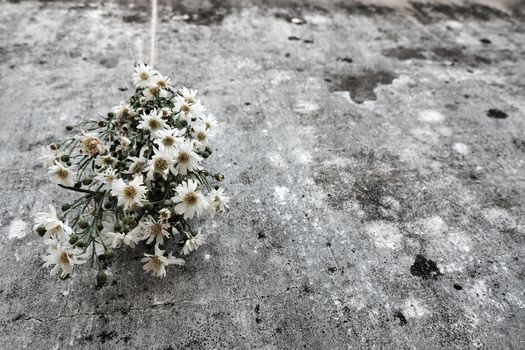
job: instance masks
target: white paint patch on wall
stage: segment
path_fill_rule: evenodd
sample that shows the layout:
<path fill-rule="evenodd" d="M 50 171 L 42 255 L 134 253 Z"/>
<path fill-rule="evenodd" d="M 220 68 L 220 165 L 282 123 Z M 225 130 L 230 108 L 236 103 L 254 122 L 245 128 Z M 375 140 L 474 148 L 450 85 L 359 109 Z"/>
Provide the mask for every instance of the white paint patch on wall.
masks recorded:
<path fill-rule="evenodd" d="M 433 235 L 438 235 L 444 233 L 448 228 L 448 227 L 445 221 L 439 216 L 435 216 L 431 218 L 424 221 L 422 225 L 423 231 L 422 233 Z"/>
<path fill-rule="evenodd" d="M 447 28 L 452 28 L 450 29 L 458 30 L 463 28 L 463 24 L 457 21 L 450 20 L 450 21 L 443 22 Z"/>
<path fill-rule="evenodd" d="M 398 228 L 393 224 L 387 222 L 381 221 L 376 221 L 367 225 L 365 229 L 366 231 L 374 240 L 375 245 L 380 248 L 397 249 L 401 247 L 401 242 L 403 237 Z"/>
<path fill-rule="evenodd" d="M 454 232 L 456 233 L 451 233 L 449 236 L 449 241 L 453 247 L 454 246 L 457 249 L 465 252 L 469 252 L 471 249 L 471 244 L 470 239 L 465 235 L 460 233 Z"/>
<path fill-rule="evenodd" d="M 301 164 L 307 164 L 312 162 L 312 157 L 310 153 L 304 149 L 296 148 L 296 149 L 292 151 L 292 157 L 295 162 Z"/>
<path fill-rule="evenodd" d="M 8 238 L 11 239 L 19 239 L 25 237 L 28 232 L 28 223 L 24 221 L 19 219 L 14 219 L 10 224 L 8 231 Z"/>
<path fill-rule="evenodd" d="M 453 143 L 452 147 L 454 151 L 462 155 L 468 155 L 469 153 L 469 148 L 466 144 L 457 142 L 459 143 Z"/>
<path fill-rule="evenodd" d="M 320 106 L 317 104 L 313 102 L 309 101 L 299 101 L 292 107 L 295 112 L 303 114 L 304 113 L 311 113 L 319 110 Z"/>
<path fill-rule="evenodd" d="M 275 186 L 274 189 L 274 196 L 277 200 L 279 204 L 283 205 L 287 203 L 288 196 L 289 190 L 287 187 L 281 186 Z"/>
<path fill-rule="evenodd" d="M 416 299 L 412 296 L 407 299 L 406 300 L 403 307 L 403 313 L 405 317 L 414 318 L 420 318 L 430 314 L 430 312 L 428 308 L 421 300 Z"/>
<path fill-rule="evenodd" d="M 501 228 L 513 229 L 516 225 L 516 221 L 513 216 L 510 215 L 506 210 L 499 208 L 493 207 L 495 208 L 489 208 L 485 209 L 482 213 L 486 220 L 496 227 Z"/>
<path fill-rule="evenodd" d="M 418 119 L 423 122 L 430 123 L 438 123 L 444 120 L 445 116 L 441 113 L 437 111 L 433 110 L 424 110 L 419 113 L 419 117 Z"/>

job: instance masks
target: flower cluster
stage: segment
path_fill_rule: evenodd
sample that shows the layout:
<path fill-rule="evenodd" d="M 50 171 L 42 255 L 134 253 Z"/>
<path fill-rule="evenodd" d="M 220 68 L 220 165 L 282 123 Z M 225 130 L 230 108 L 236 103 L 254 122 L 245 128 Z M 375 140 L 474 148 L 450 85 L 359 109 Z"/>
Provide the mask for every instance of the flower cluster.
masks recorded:
<path fill-rule="evenodd" d="M 135 67 L 133 79 L 136 90 L 128 102 L 122 102 L 103 118 L 66 127 L 70 131 L 78 127 L 79 135 L 52 144 L 44 148 L 41 159 L 49 170 L 50 179 L 61 187 L 82 194 L 74 202 L 64 204 L 59 213 L 50 205 L 49 212 L 37 213 L 33 231 L 44 238 L 48 253 L 44 258 L 44 266 L 52 268 L 51 273 L 65 277 L 71 273 L 74 266 L 90 260 L 99 267 L 97 282 L 102 285 L 107 279 L 106 268 L 115 255 L 115 250 L 125 246 L 134 248 L 140 244 L 151 245 L 152 254 L 143 254 L 144 270 L 157 277 L 164 277 L 168 265 L 183 265 L 185 260 L 164 253 L 167 242 L 172 239 L 177 243 L 174 248 L 177 254 L 186 255 L 205 243 L 205 238 L 200 229 L 195 231 L 190 227 L 189 220 L 208 214 L 223 213 L 228 207 L 229 197 L 225 196 L 223 187 L 209 185 L 212 180 L 223 181 L 224 175 L 211 173 L 203 169 L 202 162 L 211 155 L 210 140 L 216 134 L 217 120 L 207 113 L 197 96 L 197 91 L 185 88 L 176 90 L 169 79 L 146 65 L 141 64 Z"/>

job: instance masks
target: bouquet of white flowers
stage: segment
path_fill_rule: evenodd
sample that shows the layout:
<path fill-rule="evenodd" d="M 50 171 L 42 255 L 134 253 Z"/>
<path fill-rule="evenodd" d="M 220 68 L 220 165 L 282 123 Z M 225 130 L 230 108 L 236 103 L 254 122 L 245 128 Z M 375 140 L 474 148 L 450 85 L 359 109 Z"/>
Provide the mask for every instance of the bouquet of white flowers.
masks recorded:
<path fill-rule="evenodd" d="M 193 230 L 188 221 L 195 217 L 223 212 L 228 206 L 229 199 L 221 187 L 209 185 L 211 180 L 223 181 L 224 175 L 205 171 L 200 164 L 212 154 L 208 141 L 214 134 L 218 123 L 214 117 L 206 114 L 195 90 L 184 88 L 177 90 L 172 87 L 170 80 L 148 66 L 141 63 L 135 67 L 133 78 L 136 90 L 129 102 L 118 105 L 105 117 L 65 127 L 70 131 L 77 127 L 81 134 L 46 146 L 41 158 L 49 169 L 50 179 L 63 188 L 83 195 L 71 203 L 64 204 L 59 213 L 51 205 L 49 213 L 36 213 L 33 231 L 43 238 L 49 253 L 43 257 L 45 267 L 53 266 L 51 274 L 64 278 L 71 273 L 74 265 L 90 261 L 98 267 L 97 282 L 100 286 L 106 282 L 108 265 L 115 256 L 115 250 L 123 246 L 134 248 L 142 241 L 147 245 L 154 245 L 152 254 L 144 254 L 144 270 L 158 277 L 165 277 L 167 265 L 181 265 L 185 262 L 162 249 L 171 238 L 177 242 L 176 250 L 179 255 L 187 255 L 205 242 L 201 230 Z"/>

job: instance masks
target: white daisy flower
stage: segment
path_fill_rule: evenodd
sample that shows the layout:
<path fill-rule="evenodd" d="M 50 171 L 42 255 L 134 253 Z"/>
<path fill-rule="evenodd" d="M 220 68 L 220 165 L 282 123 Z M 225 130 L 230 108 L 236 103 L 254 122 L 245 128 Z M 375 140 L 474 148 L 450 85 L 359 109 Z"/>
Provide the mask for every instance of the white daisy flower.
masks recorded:
<path fill-rule="evenodd" d="M 184 265 L 184 260 L 182 259 L 173 257 L 171 253 L 168 257 L 164 257 L 164 251 L 162 250 L 156 245 L 154 254 L 143 254 L 146 256 L 140 260 L 146 264 L 142 268 L 147 272 L 151 271 L 152 275 L 155 277 L 165 277 L 166 273 L 166 267 L 169 265 Z"/>
<path fill-rule="evenodd" d="M 139 243 L 140 239 L 136 236 L 130 233 L 110 232 L 105 233 L 106 238 L 105 243 L 111 246 L 114 250 L 120 248 L 123 244 L 132 248 L 135 248 L 138 243 Z"/>
<path fill-rule="evenodd" d="M 172 155 L 166 151 L 162 150 L 162 151 L 153 148 L 154 154 L 148 162 L 146 170 L 147 172 L 147 179 L 153 179 L 155 174 L 160 174 L 167 181 L 167 176 L 170 171 L 175 175 L 175 169 L 174 167 Z"/>
<path fill-rule="evenodd" d="M 198 217 L 208 208 L 209 204 L 204 195 L 199 191 L 197 189 L 198 184 L 195 180 L 189 179 L 187 182 L 183 181 L 181 185 L 177 186 L 175 190 L 178 193 L 172 199 L 173 203 L 178 203 L 174 209 L 177 214 L 184 216 L 184 219 L 192 219 L 195 215 Z"/>
<path fill-rule="evenodd" d="M 109 245 L 114 249 L 120 248 L 124 240 L 125 235 L 124 233 L 116 232 L 107 232 L 103 235 L 104 237 L 104 244 Z"/>
<path fill-rule="evenodd" d="M 144 157 L 144 153 L 148 150 L 148 147 L 144 147 L 140 150 L 139 157 L 128 157 L 128 159 L 132 161 L 131 165 L 129 167 L 128 171 L 133 174 L 139 174 L 145 171 L 147 165 L 148 159 Z"/>
<path fill-rule="evenodd" d="M 46 230 L 44 238 L 53 238 L 59 241 L 67 241 L 72 231 L 71 227 L 70 227 L 59 219 L 57 215 L 56 209 L 51 205 L 49 205 L 49 212 L 39 212 L 35 214 L 35 224 L 32 231 L 36 233 L 36 231 L 41 224 Z"/>
<path fill-rule="evenodd" d="M 120 143 L 121 148 L 125 151 L 127 151 L 128 150 L 130 145 L 131 145 L 131 140 L 128 138 L 124 136 L 122 136 L 119 143 Z"/>
<path fill-rule="evenodd" d="M 60 243 L 49 246 L 47 251 L 48 255 L 43 256 L 44 263 L 43 266 L 46 267 L 54 266 L 51 271 L 50 270 L 51 275 L 57 275 L 60 271 L 60 277 L 63 278 L 70 274 L 72 271 L 74 266 L 86 262 L 79 259 L 79 255 L 83 252 L 79 249 L 73 248 L 69 243 L 65 242 L 64 243 Z"/>
<path fill-rule="evenodd" d="M 195 250 L 202 245 L 205 244 L 205 239 L 204 235 L 201 234 L 201 229 L 199 229 L 197 234 L 194 236 L 186 240 L 181 252 L 184 255 L 188 255 L 190 252 Z"/>
<path fill-rule="evenodd" d="M 65 167 L 59 162 L 55 161 L 55 165 L 49 168 L 48 174 L 51 176 L 51 180 L 56 183 L 59 184 L 70 187 L 74 186 L 75 181 L 73 180 L 75 174 L 67 167 Z"/>
<path fill-rule="evenodd" d="M 209 137 L 213 136 L 215 135 L 218 122 L 214 116 L 210 114 L 206 115 L 208 116 L 201 116 L 201 121 L 204 125 Z"/>
<path fill-rule="evenodd" d="M 148 87 L 151 83 L 155 74 L 158 74 L 152 68 L 144 64 L 140 64 L 135 67 L 135 70 L 132 76 L 133 78 L 134 84 L 135 86 L 140 88 L 144 88 Z"/>
<path fill-rule="evenodd" d="M 210 205 L 210 210 L 214 213 L 221 213 L 225 211 L 225 209 L 229 208 L 230 197 L 224 195 L 224 188 L 220 187 L 220 188 L 216 190 L 214 189 L 208 193 L 207 198 L 208 202 Z"/>
<path fill-rule="evenodd" d="M 118 179 L 112 182 L 112 187 L 111 194 L 118 197 L 118 205 L 123 205 L 125 209 L 130 209 L 134 205 L 142 206 L 141 200 L 145 199 L 145 194 L 147 190 L 146 186 L 143 185 L 143 176 L 138 174 L 132 181 L 127 184 L 121 179 Z"/>
<path fill-rule="evenodd" d="M 209 137 L 208 130 L 205 125 L 202 123 L 192 128 L 190 133 L 193 138 L 198 142 L 199 149 L 201 149 L 205 147 L 205 146 L 209 144 Z"/>
<path fill-rule="evenodd" d="M 145 99 L 150 101 L 153 100 L 158 97 L 162 97 L 160 94 L 162 90 L 158 86 L 154 84 L 150 84 L 148 87 L 143 90 L 143 92 Z"/>
<path fill-rule="evenodd" d="M 179 113 L 179 117 L 184 120 L 190 122 L 200 116 L 204 112 L 205 108 L 198 101 L 191 103 L 187 102 L 185 98 L 181 96 L 176 96 L 175 99 L 173 110 L 175 113 Z"/>
<path fill-rule="evenodd" d="M 104 155 L 106 156 L 101 156 L 96 159 L 95 164 L 100 166 L 103 167 L 114 167 L 117 165 L 118 161 L 118 160 L 110 155 Z"/>
<path fill-rule="evenodd" d="M 124 119 L 129 117 L 133 115 L 134 111 L 132 107 L 128 104 L 128 103 L 122 102 L 117 106 L 113 107 L 113 112 L 115 115 L 117 119 Z"/>
<path fill-rule="evenodd" d="M 189 89 L 185 87 L 184 87 L 178 91 L 178 94 L 182 96 L 187 103 L 193 103 L 197 102 L 197 100 L 196 96 L 198 92 L 198 90 Z"/>
<path fill-rule="evenodd" d="M 186 142 L 180 145 L 179 145 L 174 156 L 174 160 L 176 163 L 175 170 L 177 171 L 173 174 L 187 175 L 188 171 L 192 172 L 200 169 L 199 162 L 201 162 L 203 158 L 193 151 L 193 147 L 190 142 Z"/>
<path fill-rule="evenodd" d="M 42 146 L 41 151 L 41 156 L 37 159 L 41 160 L 44 166 L 49 167 L 53 166 L 56 160 L 57 162 L 60 158 L 60 156 L 57 149 L 53 150 L 51 146 L 47 145 L 48 146 Z"/>
<path fill-rule="evenodd" d="M 176 146 L 182 144 L 185 139 L 182 135 L 185 135 L 186 129 L 179 130 L 177 129 L 169 129 L 165 130 L 157 131 L 156 138 L 153 142 L 159 145 L 159 149 L 171 153 L 175 152 Z"/>
<path fill-rule="evenodd" d="M 163 117 L 168 117 L 172 115 L 172 113 L 171 109 L 167 107 L 163 107 L 160 111 L 161 111 Z"/>
<path fill-rule="evenodd" d="M 80 148 L 83 154 L 90 156 L 94 156 L 98 154 L 103 154 L 106 152 L 106 148 L 100 139 L 96 135 L 91 133 L 86 133 L 88 134 L 83 134 L 79 137 L 80 141 Z"/>
<path fill-rule="evenodd" d="M 140 238 L 130 232 L 126 233 L 115 232 L 115 226 L 117 222 L 116 218 L 114 214 L 105 213 L 103 217 L 102 223 L 103 227 L 100 234 L 104 241 L 105 245 L 110 245 L 114 248 L 120 248 L 122 244 L 124 244 L 133 248 L 137 245 L 140 240 Z"/>
<path fill-rule="evenodd" d="M 164 238 L 169 238 L 170 234 L 168 231 L 170 225 L 161 221 L 157 221 L 150 216 L 149 216 L 143 221 L 133 230 L 135 235 L 139 236 L 142 235 L 142 240 L 147 240 L 145 244 L 150 244 L 155 240 L 156 244 L 162 245 L 164 242 Z"/>
<path fill-rule="evenodd" d="M 171 217 L 172 213 L 171 212 L 168 208 L 164 208 L 160 210 L 159 211 L 159 217 L 161 221 L 168 221 Z"/>
<path fill-rule="evenodd" d="M 159 74 L 158 74 L 154 76 L 152 80 L 152 85 L 156 85 L 159 89 L 165 90 L 168 89 L 172 87 L 171 81 L 169 77 L 166 77 Z"/>
<path fill-rule="evenodd" d="M 162 114 L 158 112 L 154 109 L 149 114 L 145 114 L 145 113 L 141 115 L 142 120 L 136 128 L 146 130 L 150 132 L 150 139 L 154 139 L 156 132 L 165 129 L 169 128 L 165 121 L 162 118 Z"/>
<path fill-rule="evenodd" d="M 104 185 L 102 188 L 105 190 L 111 190 L 112 183 L 117 179 L 116 171 L 110 168 L 106 169 L 103 173 L 99 173 L 95 176 L 94 180 Z"/>

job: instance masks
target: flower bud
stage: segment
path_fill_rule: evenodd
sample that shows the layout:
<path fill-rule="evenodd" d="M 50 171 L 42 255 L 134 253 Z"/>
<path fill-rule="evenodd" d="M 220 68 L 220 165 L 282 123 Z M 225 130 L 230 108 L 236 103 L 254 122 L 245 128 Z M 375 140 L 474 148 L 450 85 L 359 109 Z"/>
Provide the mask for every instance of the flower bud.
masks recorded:
<path fill-rule="evenodd" d="M 66 204 L 63 204 L 61 208 L 63 210 L 61 211 L 66 211 L 70 209 L 71 207 L 72 206 L 68 203 L 64 203 Z"/>
<path fill-rule="evenodd" d="M 223 181 L 225 177 L 224 176 L 223 174 L 217 173 L 216 175 L 215 173 L 213 177 L 218 181 Z"/>
<path fill-rule="evenodd" d="M 107 275 L 105 271 L 104 270 L 100 270 L 97 274 L 96 278 L 97 286 L 100 287 L 101 287 L 107 283 Z"/>
<path fill-rule="evenodd" d="M 61 161 L 66 162 L 68 162 L 70 159 L 71 158 L 67 155 L 65 154 L 60 157 Z"/>
<path fill-rule="evenodd" d="M 103 127 L 107 124 L 103 121 L 101 120 L 99 122 L 98 120 L 98 125 L 99 127 Z"/>
<path fill-rule="evenodd" d="M 74 185 L 75 188 L 81 188 L 82 184 L 80 182 L 76 182 Z"/>
<path fill-rule="evenodd" d="M 91 184 L 92 182 L 92 178 L 88 177 L 87 177 L 82 180 L 82 184 L 87 186 Z"/>
<path fill-rule="evenodd" d="M 149 202 L 145 202 L 143 205 L 143 207 L 146 211 L 151 212 L 149 211 L 153 210 L 153 204 Z"/>
<path fill-rule="evenodd" d="M 108 260 L 110 260 L 114 258 L 115 257 L 115 253 L 113 249 L 108 249 L 105 251 L 105 255 Z"/>
<path fill-rule="evenodd" d="M 112 119 L 115 115 L 113 112 L 110 112 L 107 114 L 108 118 Z"/>
<path fill-rule="evenodd" d="M 74 234 L 70 236 L 69 243 L 73 245 L 79 240 L 79 239 L 78 235 Z"/>
<path fill-rule="evenodd" d="M 86 241 L 83 239 L 78 239 L 75 245 L 76 246 L 80 248 L 85 247 L 86 245 Z"/>
<path fill-rule="evenodd" d="M 66 128 L 67 131 L 71 131 L 73 128 L 73 126 L 69 125 L 67 125 Z"/>
<path fill-rule="evenodd" d="M 211 155 L 209 153 L 205 151 L 205 152 L 202 153 L 202 157 L 205 158 L 205 159 L 209 157 Z"/>
<path fill-rule="evenodd" d="M 114 229 L 116 232 L 120 232 L 122 230 L 122 226 L 121 225 L 117 223 L 117 224 L 114 225 Z"/>
<path fill-rule="evenodd" d="M 83 219 L 82 219 L 78 222 L 78 226 L 82 229 L 87 229 L 89 226 L 88 222 Z"/>
<path fill-rule="evenodd" d="M 49 146 L 50 149 L 53 150 L 57 150 L 58 147 L 57 146 L 55 143 L 51 143 Z"/>

